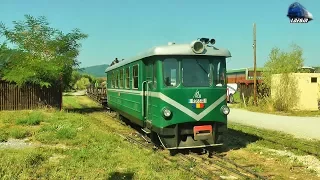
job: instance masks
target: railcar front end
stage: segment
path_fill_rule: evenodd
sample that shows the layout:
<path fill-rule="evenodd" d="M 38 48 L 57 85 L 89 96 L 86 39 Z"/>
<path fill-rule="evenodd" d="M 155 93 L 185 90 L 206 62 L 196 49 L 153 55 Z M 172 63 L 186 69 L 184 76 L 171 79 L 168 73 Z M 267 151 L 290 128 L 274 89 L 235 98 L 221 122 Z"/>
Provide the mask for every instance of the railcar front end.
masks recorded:
<path fill-rule="evenodd" d="M 157 134 L 162 144 L 168 149 L 177 149 L 194 148 L 223 145 L 223 134 L 227 128 L 227 116 L 230 110 L 227 105 L 226 96 L 226 85 L 225 80 L 226 58 L 219 56 L 193 56 L 177 55 L 159 58 L 161 69 L 159 75 L 163 81 L 158 83 L 160 84 L 159 92 L 155 92 L 149 95 L 156 97 L 151 103 L 159 108 L 157 113 L 161 113 L 161 118 L 152 122 L 152 128 Z M 154 108 L 152 114 L 156 114 Z"/>

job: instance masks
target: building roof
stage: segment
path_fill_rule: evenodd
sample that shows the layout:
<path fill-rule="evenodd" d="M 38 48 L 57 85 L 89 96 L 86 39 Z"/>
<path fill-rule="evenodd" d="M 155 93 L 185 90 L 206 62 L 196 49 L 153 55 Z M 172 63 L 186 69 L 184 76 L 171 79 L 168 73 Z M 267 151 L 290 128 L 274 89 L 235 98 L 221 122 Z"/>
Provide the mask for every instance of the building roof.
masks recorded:
<path fill-rule="evenodd" d="M 227 73 L 239 73 L 244 72 L 248 69 L 249 71 L 253 71 L 254 69 L 255 68 L 242 68 L 240 69 L 235 69 L 227 70 Z M 263 68 L 256 68 L 256 71 L 263 71 Z"/>
<path fill-rule="evenodd" d="M 316 68 L 309 66 L 304 66 L 299 69 L 313 69 L 314 70 Z"/>
<path fill-rule="evenodd" d="M 158 55 L 185 55 L 214 56 L 218 56 L 231 57 L 231 54 L 229 50 L 221 48 L 217 48 L 212 46 L 206 46 L 206 48 L 203 53 L 199 54 L 194 53 L 191 48 L 191 44 L 173 44 L 171 45 L 167 45 L 154 47 L 136 56 L 129 59 L 127 59 L 107 68 L 105 71 L 106 72 L 116 68 L 144 58 L 153 56 Z"/>

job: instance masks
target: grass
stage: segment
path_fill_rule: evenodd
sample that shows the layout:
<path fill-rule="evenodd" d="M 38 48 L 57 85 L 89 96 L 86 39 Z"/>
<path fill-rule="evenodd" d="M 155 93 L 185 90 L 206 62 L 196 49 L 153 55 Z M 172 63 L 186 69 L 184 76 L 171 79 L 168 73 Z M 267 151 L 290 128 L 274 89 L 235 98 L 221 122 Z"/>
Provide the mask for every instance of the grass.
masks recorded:
<path fill-rule="evenodd" d="M 64 100 L 64 112 L 48 109 L 29 111 L 0 111 L 0 141 L 6 141 L 10 138 L 18 138 L 23 139 L 27 137 L 35 146 L 13 149 L 0 149 L 0 179 L 123 179 L 195 179 L 192 173 L 178 169 L 178 164 L 165 161 L 160 153 L 165 153 L 147 150 L 123 140 L 122 138 L 110 131 L 110 128 L 116 128 L 118 132 L 128 133 L 134 131 L 130 128 L 122 125 L 118 122 L 111 119 L 103 112 L 99 111 L 99 105 L 83 96 L 76 97 L 66 96 Z M 226 137 L 226 145 L 230 148 L 225 152 L 228 157 L 245 166 L 250 166 L 252 170 L 266 175 L 270 174 L 277 179 L 288 179 L 289 177 L 311 179 L 315 177 L 311 172 L 305 172 L 305 167 L 292 170 L 287 167 L 295 167 L 299 162 L 290 163 L 284 158 L 277 157 L 272 160 L 270 155 L 263 151 L 263 147 L 279 149 L 285 149 L 285 147 L 261 140 L 256 136 L 272 138 L 281 142 L 286 136 L 269 131 L 258 131 L 253 128 L 236 124 L 229 124 L 229 130 Z M 302 149 L 303 144 L 298 140 L 290 140 L 283 143 L 293 144 Z M 184 164 L 193 167 L 197 164 Z"/>
<path fill-rule="evenodd" d="M 296 138 L 292 135 L 283 133 L 281 132 L 263 129 L 258 129 L 253 127 L 240 124 L 236 123 L 230 123 L 229 121 L 228 128 L 230 129 L 238 131 L 249 135 L 258 137 L 260 141 L 257 141 L 258 145 L 275 149 L 283 150 L 287 150 L 288 148 L 286 147 L 293 147 L 292 151 L 300 155 L 306 155 L 307 152 L 310 153 L 318 154 L 318 158 L 320 159 L 320 151 L 319 153 L 320 141 L 318 140 L 311 140 Z"/>
<path fill-rule="evenodd" d="M 234 97 L 234 101 L 237 102 L 241 102 L 240 93 L 238 90 L 233 96 Z"/>
<path fill-rule="evenodd" d="M 19 125 L 38 125 L 43 121 L 44 117 L 42 113 L 35 111 L 37 112 L 32 112 L 26 117 L 21 117 L 16 119 L 16 124 Z"/>
<path fill-rule="evenodd" d="M 265 176 L 269 176 L 273 179 L 319 179 L 317 172 L 313 169 L 309 169 L 310 166 L 317 168 L 317 164 L 311 161 L 309 165 L 304 165 L 300 159 L 305 159 L 305 155 L 309 154 L 303 151 L 314 153 L 319 153 L 320 141 L 302 139 L 294 138 L 293 136 L 279 132 L 262 129 L 257 129 L 253 127 L 243 125 L 229 122 L 228 127 L 228 132 L 226 138 L 226 144 L 230 149 L 227 154 L 227 157 L 242 165 L 247 167 L 256 172 L 261 173 Z M 299 161 L 294 157 L 286 155 L 280 155 L 291 152 L 296 156 L 300 157 Z M 273 150 L 282 153 L 278 154 L 269 150 Z M 320 159 L 319 155 L 315 158 Z M 275 142 L 266 141 L 270 140 Z M 290 148 L 294 147 L 298 149 Z"/>
<path fill-rule="evenodd" d="M 9 138 L 23 138 L 28 137 L 33 144 L 41 145 L 20 149 L 0 149 L 0 175 L 1 179 L 77 179 L 143 179 L 195 179 L 191 173 L 177 169 L 175 164 L 164 162 L 162 157 L 158 153 L 135 146 L 110 131 L 110 127 L 118 127 L 120 131 L 128 131 L 132 130 L 109 118 L 102 112 L 94 112 L 83 114 L 64 111 L 45 110 L 26 111 L 0 111 L 0 141 L 5 141 Z M 100 108 L 97 104 L 85 97 L 74 97 L 68 96 L 64 98 L 64 106 L 66 109 L 77 108 Z"/>

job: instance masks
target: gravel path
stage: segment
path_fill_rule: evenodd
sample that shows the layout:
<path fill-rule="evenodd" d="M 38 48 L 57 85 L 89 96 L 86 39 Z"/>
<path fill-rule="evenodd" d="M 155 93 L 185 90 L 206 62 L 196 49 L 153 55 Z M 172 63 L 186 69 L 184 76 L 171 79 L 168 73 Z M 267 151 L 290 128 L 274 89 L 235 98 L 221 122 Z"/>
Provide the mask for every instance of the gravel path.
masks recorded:
<path fill-rule="evenodd" d="M 8 141 L 6 142 L 1 142 L 0 145 L 0 150 L 3 149 L 20 149 L 34 146 L 30 143 L 26 142 L 26 140 L 14 139 L 8 139 Z"/>
<path fill-rule="evenodd" d="M 81 96 L 86 95 L 86 90 L 80 90 L 82 91 L 73 92 L 63 93 L 64 95 L 77 96 Z"/>
<path fill-rule="evenodd" d="M 231 108 L 230 114 L 228 116 L 228 121 L 252 126 L 262 128 L 279 131 L 294 135 L 299 138 L 303 138 L 312 139 L 312 138 L 320 140 L 320 117 L 303 117 L 285 116 L 281 116 L 277 115 L 252 112 L 246 110 Z"/>

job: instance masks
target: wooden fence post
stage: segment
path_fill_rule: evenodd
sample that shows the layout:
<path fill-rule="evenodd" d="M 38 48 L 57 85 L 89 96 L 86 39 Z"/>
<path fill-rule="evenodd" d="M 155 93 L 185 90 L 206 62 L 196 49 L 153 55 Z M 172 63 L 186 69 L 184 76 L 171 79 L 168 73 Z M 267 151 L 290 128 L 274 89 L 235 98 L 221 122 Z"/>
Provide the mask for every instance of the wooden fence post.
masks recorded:
<path fill-rule="evenodd" d="M 62 107 L 63 103 L 62 105 L 63 101 L 63 86 L 62 73 L 60 75 L 60 111 L 62 111 Z"/>

